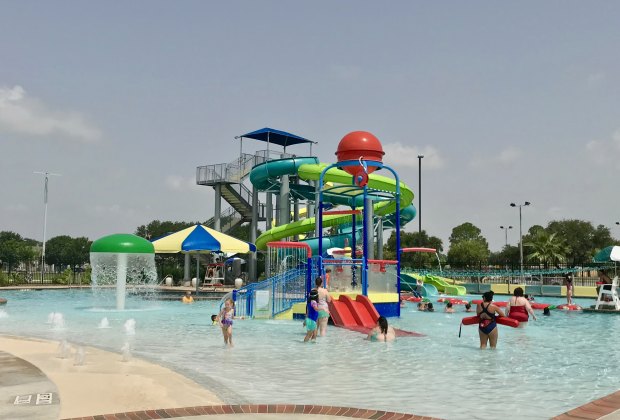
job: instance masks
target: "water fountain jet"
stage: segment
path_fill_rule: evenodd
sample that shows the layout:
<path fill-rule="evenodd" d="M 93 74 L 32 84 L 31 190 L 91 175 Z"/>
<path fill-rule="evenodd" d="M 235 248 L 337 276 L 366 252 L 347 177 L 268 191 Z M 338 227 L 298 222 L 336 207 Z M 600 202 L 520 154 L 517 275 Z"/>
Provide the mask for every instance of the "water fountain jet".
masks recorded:
<path fill-rule="evenodd" d="M 92 286 L 95 294 L 100 294 L 106 288 L 115 288 L 116 310 L 125 310 L 125 302 L 129 287 L 131 292 L 147 292 L 152 291 L 157 282 L 157 277 L 154 259 L 154 248 L 150 241 L 135 235 L 127 234 L 115 234 L 98 239 L 91 245 Z"/>

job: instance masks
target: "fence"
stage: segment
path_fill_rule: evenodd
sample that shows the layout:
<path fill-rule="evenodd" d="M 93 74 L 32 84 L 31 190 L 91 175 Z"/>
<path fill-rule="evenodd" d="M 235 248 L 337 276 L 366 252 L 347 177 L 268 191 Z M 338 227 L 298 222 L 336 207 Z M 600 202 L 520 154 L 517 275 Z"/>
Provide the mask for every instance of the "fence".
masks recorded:
<path fill-rule="evenodd" d="M 264 318 L 271 318 L 291 308 L 294 303 L 305 301 L 305 289 L 307 277 L 307 272 L 305 268 L 297 268 L 282 273 L 257 283 L 252 283 L 245 286 L 235 292 L 234 297 L 237 316 Z"/>
<path fill-rule="evenodd" d="M 90 274 L 80 270 L 74 270 L 58 273 L 51 271 L 47 271 L 43 273 L 43 278 L 41 272 L 25 270 L 14 270 L 9 273 L 8 271 L 0 272 L 0 287 L 5 286 L 43 285 L 59 285 L 78 286 L 90 284 Z"/>

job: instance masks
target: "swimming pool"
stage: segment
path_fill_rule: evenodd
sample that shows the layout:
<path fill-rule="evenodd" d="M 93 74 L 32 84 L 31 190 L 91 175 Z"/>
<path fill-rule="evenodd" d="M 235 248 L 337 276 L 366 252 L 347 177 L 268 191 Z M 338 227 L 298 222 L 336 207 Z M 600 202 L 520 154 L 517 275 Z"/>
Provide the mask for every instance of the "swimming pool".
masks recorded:
<path fill-rule="evenodd" d="M 620 316 L 554 310 L 549 318 L 542 316 L 523 330 L 500 326 L 500 340 L 496 351 L 478 349 L 476 326 L 464 326 L 462 337 L 458 338 L 459 323 L 465 312 L 451 314 L 418 312 L 412 302 L 402 310 L 402 318 L 390 320 L 391 325 L 427 334 L 422 338 L 402 338 L 392 343 L 368 343 L 361 334 L 334 327 L 329 328 L 327 337 L 319 338 L 316 343 L 303 343 L 304 330 L 300 321 L 237 320 L 234 326 L 235 349 L 224 349 L 220 328 L 210 325 L 210 315 L 217 312 L 218 301 L 199 301 L 191 306 L 172 301 L 142 302 L 129 297 L 128 306 L 140 306 L 134 311 L 93 310 L 90 291 L 73 290 L 1 291 L 9 303 L 0 308 L 0 334 L 31 336 L 94 346 L 119 352 L 125 343 L 130 343 L 133 354 L 169 367 L 210 388 L 228 403 L 271 403 L 316 404 L 392 410 L 452 419 L 490 418 L 505 415 L 518 418 L 548 418 L 620 389 L 620 337 L 615 333 L 620 325 Z M 47 323 L 50 312 L 62 312 L 64 319 L 64 329 Z M 135 335 L 128 335 L 123 327 L 128 319 L 136 319 Z M 564 299 L 541 298 L 536 301 L 560 304 Z M 108 318 L 110 328 L 97 328 L 104 316 Z M 577 300 L 583 307 L 593 301 Z"/>

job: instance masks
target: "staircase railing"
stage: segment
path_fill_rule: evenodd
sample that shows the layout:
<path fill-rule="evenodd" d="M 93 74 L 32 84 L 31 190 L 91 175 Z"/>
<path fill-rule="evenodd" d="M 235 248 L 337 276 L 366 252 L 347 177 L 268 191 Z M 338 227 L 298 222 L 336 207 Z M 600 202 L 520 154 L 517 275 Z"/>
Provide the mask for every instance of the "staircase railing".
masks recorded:
<path fill-rule="evenodd" d="M 198 185 L 211 185 L 219 182 L 240 183 L 247 177 L 253 167 L 263 162 L 284 158 L 288 158 L 294 156 L 290 154 L 267 150 L 258 151 L 253 154 L 242 153 L 240 157 L 228 163 L 222 163 L 197 167 L 196 176 L 196 181 Z"/>

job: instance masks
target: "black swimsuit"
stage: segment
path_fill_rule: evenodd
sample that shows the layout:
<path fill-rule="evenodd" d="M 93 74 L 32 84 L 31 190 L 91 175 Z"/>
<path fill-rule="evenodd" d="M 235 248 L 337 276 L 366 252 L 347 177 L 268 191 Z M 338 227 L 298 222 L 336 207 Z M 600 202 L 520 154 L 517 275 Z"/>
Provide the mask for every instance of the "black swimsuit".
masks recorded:
<path fill-rule="evenodd" d="M 481 303 L 482 310 L 480 315 L 483 313 L 487 314 L 491 319 L 481 319 L 479 325 L 479 330 L 484 334 L 488 335 L 496 328 L 496 324 L 495 315 L 490 313 L 487 308 L 492 304 L 490 303 L 486 306 L 488 307 L 484 307 L 483 303 Z"/>

